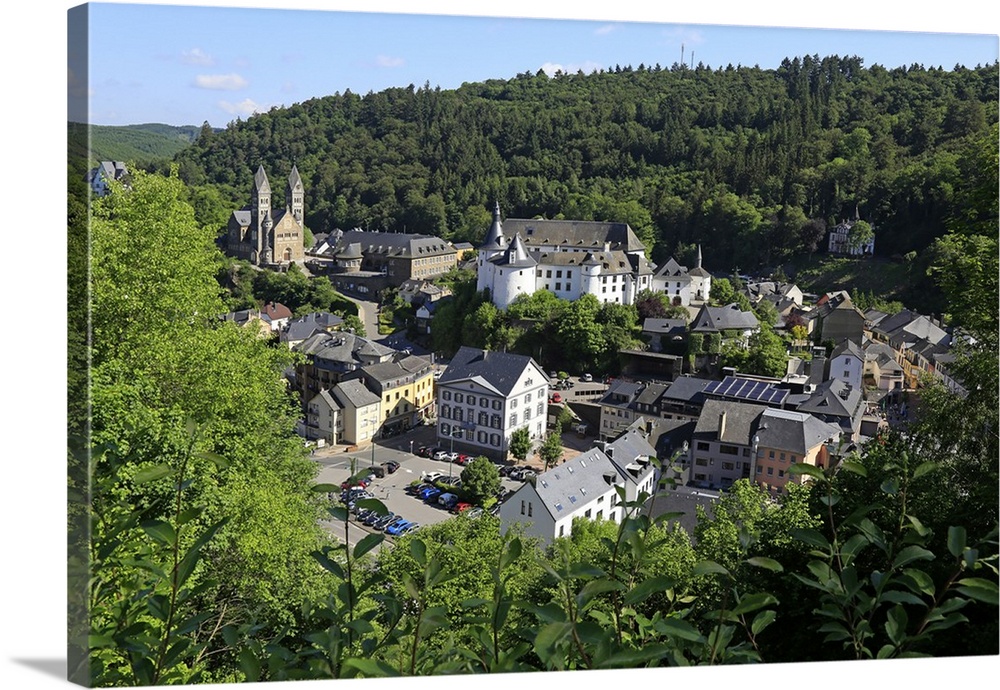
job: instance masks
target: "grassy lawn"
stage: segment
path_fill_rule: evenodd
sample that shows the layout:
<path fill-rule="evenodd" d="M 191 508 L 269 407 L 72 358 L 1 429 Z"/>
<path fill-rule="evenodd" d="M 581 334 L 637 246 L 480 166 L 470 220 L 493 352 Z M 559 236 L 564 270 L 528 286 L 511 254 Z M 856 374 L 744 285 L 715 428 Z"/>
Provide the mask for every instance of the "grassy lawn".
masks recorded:
<path fill-rule="evenodd" d="M 823 255 L 815 255 L 810 258 L 797 259 L 784 267 L 785 272 L 803 291 L 818 294 L 840 290 L 850 291 L 856 288 L 865 293 L 870 292 L 887 300 L 904 300 L 909 293 L 912 285 L 921 276 L 915 275 L 920 269 L 916 266 L 881 258 L 853 259 Z"/>

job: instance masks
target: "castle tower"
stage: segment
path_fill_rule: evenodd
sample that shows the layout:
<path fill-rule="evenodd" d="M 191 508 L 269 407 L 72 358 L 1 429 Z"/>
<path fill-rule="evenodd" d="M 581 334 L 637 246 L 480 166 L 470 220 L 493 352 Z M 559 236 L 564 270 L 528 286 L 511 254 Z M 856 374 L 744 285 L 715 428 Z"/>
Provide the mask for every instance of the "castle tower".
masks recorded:
<path fill-rule="evenodd" d="M 499 203 L 495 202 L 493 220 L 482 245 L 478 249 L 478 263 L 477 292 L 486 289 L 494 290 L 494 273 L 493 266 L 490 262 L 491 259 L 503 253 L 507 248 L 507 241 L 503 233 Z"/>
<path fill-rule="evenodd" d="M 301 178 L 294 164 L 288 179 L 288 184 L 286 190 L 286 205 L 296 220 L 301 226 L 304 222 L 304 190 Z"/>
<path fill-rule="evenodd" d="M 581 265 L 583 273 L 581 284 L 581 295 L 589 293 L 601 300 L 600 282 L 603 263 L 594 253 L 588 251 Z"/>

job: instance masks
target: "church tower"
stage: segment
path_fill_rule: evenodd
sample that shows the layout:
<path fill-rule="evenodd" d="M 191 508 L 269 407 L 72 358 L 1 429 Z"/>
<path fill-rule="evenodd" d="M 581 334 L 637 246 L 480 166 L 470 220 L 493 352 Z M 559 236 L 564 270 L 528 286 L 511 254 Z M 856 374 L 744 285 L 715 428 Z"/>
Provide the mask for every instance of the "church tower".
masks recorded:
<path fill-rule="evenodd" d="M 294 164 L 292 170 L 289 176 L 286 191 L 286 206 L 300 225 L 304 225 L 304 188 L 297 168 Z"/>
<path fill-rule="evenodd" d="M 255 175 L 251 201 L 251 240 L 254 249 L 259 253 L 262 246 L 262 238 L 264 234 L 264 220 L 270 215 L 271 201 L 271 191 L 266 174 L 262 165 L 260 165 Z"/>

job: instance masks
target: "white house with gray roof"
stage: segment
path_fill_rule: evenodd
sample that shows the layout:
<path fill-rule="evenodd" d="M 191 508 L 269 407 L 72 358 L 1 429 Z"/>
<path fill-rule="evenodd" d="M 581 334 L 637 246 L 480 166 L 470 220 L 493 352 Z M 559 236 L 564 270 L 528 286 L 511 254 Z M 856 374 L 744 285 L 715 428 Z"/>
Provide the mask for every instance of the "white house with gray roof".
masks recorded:
<path fill-rule="evenodd" d="M 108 193 L 109 187 L 109 183 L 115 181 L 126 184 L 128 180 L 128 171 L 124 162 L 118 161 L 101 161 L 98 166 L 90 170 L 87 174 L 85 179 L 90 185 L 93 192 L 96 196 L 103 197 Z"/>
<path fill-rule="evenodd" d="M 651 281 L 651 287 L 653 291 L 666 295 L 673 305 L 681 306 L 698 305 L 708 301 L 711 289 L 711 276 L 702 266 L 702 252 L 699 244 L 697 252 L 696 267 L 690 270 L 685 266 L 681 265 L 672 257 L 658 268 Z"/>
<path fill-rule="evenodd" d="M 585 294 L 592 294 L 601 302 L 632 304 L 639 291 L 651 288 L 654 266 L 645 258 L 645 247 L 627 224 L 589 221 L 526 219 L 509 219 L 501 222 L 499 204 L 495 204 L 492 225 L 477 255 L 477 291 L 488 290 L 493 304 L 504 309 L 520 295 L 546 290 L 565 300 L 573 301 Z"/>
<path fill-rule="evenodd" d="M 866 357 L 860 346 L 851 340 L 844 340 L 833 350 L 827 361 L 827 379 L 841 381 L 854 389 L 862 390 L 862 386 Z"/>
<path fill-rule="evenodd" d="M 502 504 L 499 513 L 502 532 L 520 524 L 525 536 L 538 538 L 544 547 L 557 538 L 570 536 L 574 519 L 600 520 L 605 519 L 619 523 L 626 517 L 622 500 L 633 501 L 643 492 L 652 494 L 656 482 L 655 467 L 651 461 L 655 451 L 638 431 L 631 430 L 612 443 L 601 444 L 537 476 L 533 482 L 527 482 Z"/>
<path fill-rule="evenodd" d="M 448 443 L 473 455 L 481 455 L 500 460 L 506 460 L 511 433 L 520 428 L 527 428 L 533 440 L 544 436 L 547 414 L 549 377 L 531 357 L 462 346 L 435 384 L 438 418 L 438 437 L 440 442 Z"/>

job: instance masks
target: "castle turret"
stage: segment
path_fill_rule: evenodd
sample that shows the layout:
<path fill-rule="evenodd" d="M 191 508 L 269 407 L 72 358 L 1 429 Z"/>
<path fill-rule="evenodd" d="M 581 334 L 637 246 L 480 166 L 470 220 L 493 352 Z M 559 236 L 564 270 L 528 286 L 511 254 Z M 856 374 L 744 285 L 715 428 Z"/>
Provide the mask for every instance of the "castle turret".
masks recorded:
<path fill-rule="evenodd" d="M 499 203 L 495 202 L 492 223 L 483 242 L 478 248 L 477 273 L 477 292 L 487 289 L 494 291 L 494 272 L 490 261 L 504 252 L 507 247 L 507 241 L 503 233 Z"/>
<path fill-rule="evenodd" d="M 603 263 L 593 252 L 588 252 L 585 257 L 581 265 L 583 273 L 581 283 L 581 294 L 589 293 L 601 299 L 600 281 Z"/>

